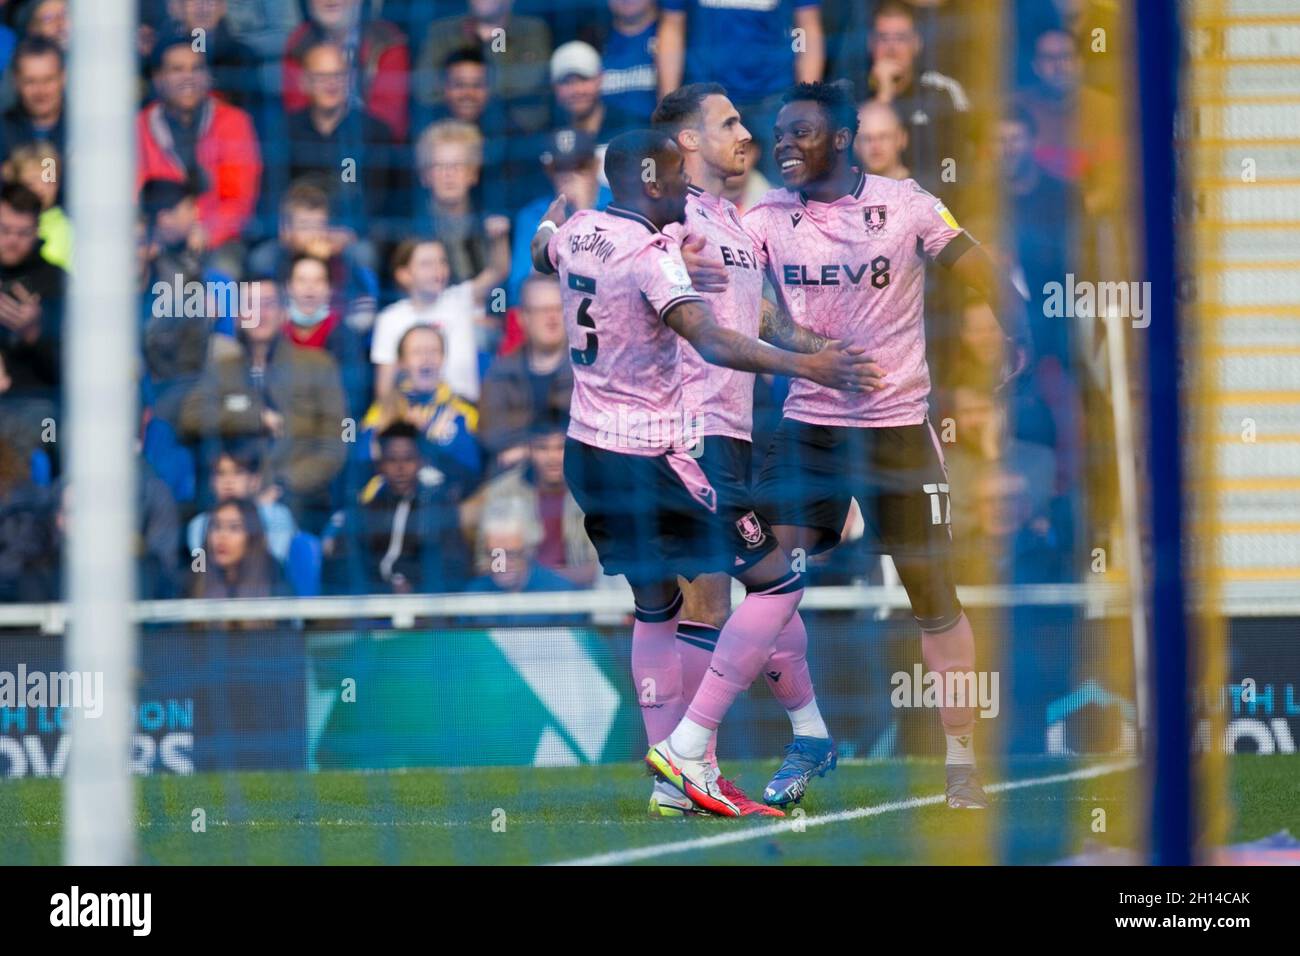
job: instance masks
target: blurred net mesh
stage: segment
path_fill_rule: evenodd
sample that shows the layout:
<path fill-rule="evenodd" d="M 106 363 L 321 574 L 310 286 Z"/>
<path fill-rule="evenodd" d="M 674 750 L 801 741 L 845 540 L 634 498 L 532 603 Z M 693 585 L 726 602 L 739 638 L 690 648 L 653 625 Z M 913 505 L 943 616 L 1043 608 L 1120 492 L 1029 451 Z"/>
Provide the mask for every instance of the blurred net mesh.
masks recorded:
<path fill-rule="evenodd" d="M 641 817 L 650 781 L 628 765 L 643 749 L 644 734 L 629 684 L 630 638 L 628 627 L 445 627 L 302 633 L 299 629 L 155 630 L 144 636 L 133 771 L 141 775 L 138 848 L 142 863 L 265 863 L 551 862 L 716 832 L 651 829 Z M 989 780 L 1040 777 L 1075 769 L 1077 756 L 1131 754 L 1136 731 L 1133 704 L 1108 688 L 1116 620 L 1091 616 L 1080 606 L 1023 605 L 970 610 L 978 634 L 996 636 L 1001 657 L 981 661 L 1003 681 L 996 719 L 982 722 Z M 851 776 L 840 807 L 822 799 L 808 814 L 931 796 L 944 746 L 933 710 L 893 706 L 891 677 L 917 663 L 916 631 L 907 614 L 864 610 L 807 613 L 820 708 L 835 732 L 843 765 L 827 780 Z M 1109 815 L 1103 840 L 1123 846 L 1140 837 L 1129 780 L 1112 787 L 1081 779 L 1053 789 L 1050 798 L 1014 801 L 992 820 L 954 835 L 907 823 L 844 836 L 825 862 L 1035 862 L 1078 853 L 1080 822 L 1100 807 Z M 789 741 L 789 721 L 768 694 L 756 688 L 731 710 L 718 747 L 723 768 L 752 793 L 765 782 L 766 761 Z M 40 793 L 11 780 L 4 804 L 25 814 L 28 828 L 0 827 L 7 863 L 48 862 Z M 350 681 L 358 688 L 354 699 L 339 691 Z M 28 661 L 41 661 L 39 648 L 27 647 Z M 498 814 L 505 825 L 498 836 L 491 827 Z M 25 736 L 46 737 L 34 724 Z"/>
<path fill-rule="evenodd" d="M 134 771 L 149 778 L 141 791 L 140 855 L 146 862 L 541 862 L 627 848 L 649 787 L 628 769 L 645 745 L 630 678 L 630 628 L 624 614 L 554 617 L 504 613 L 393 624 L 390 620 L 147 628 L 142 635 Z M 1123 321 L 1124 349 L 1111 349 L 1106 316 L 1082 306 L 1065 316 L 1050 313 L 1047 283 L 1129 282 L 1140 276 L 1128 22 L 1108 3 L 1084 3 L 1073 24 L 1082 74 L 1078 108 L 1060 117 L 1065 136 L 1038 156 L 1067 179 L 1080 204 L 1073 215 L 1018 216 L 1004 141 L 1017 113 L 1043 106 L 1030 95 L 1037 38 L 1051 25 L 1031 3 L 948 5 L 931 67 L 960 79 L 970 103 L 968 136 L 959 155 L 933 155 L 927 183 L 969 230 L 1026 283 L 1040 366 L 1031 394 L 993 395 L 975 366 L 982 313 L 937 273 L 931 283 L 927 321 L 935 382 L 934 421 L 954 474 L 953 506 L 959 586 L 1011 588 L 969 603 L 982 669 L 1000 677 L 1000 714 L 977 727 L 986 781 L 1045 775 L 1136 752 L 1138 716 L 1132 623 L 1123 602 L 1133 555 L 1127 538 L 1141 510 L 1122 503 L 1118 468 L 1135 449 L 1117 447 L 1114 404 L 1140 398 L 1141 332 Z M 893 707 L 890 678 L 920 662 L 918 633 L 896 590 L 889 601 L 807 612 L 813 673 L 823 712 L 861 789 L 844 793 L 840 809 L 935 793 L 944 743 L 934 711 Z M 1090 841 L 1132 848 L 1143 839 L 1139 780 L 1125 774 L 1102 792 L 1085 779 L 1064 785 L 1065 797 L 1004 806 L 981 832 L 954 844 L 919 827 L 877 834 L 868 852 L 896 862 L 1044 862 L 1075 854 Z M 724 761 L 770 760 L 789 740 L 789 721 L 758 686 L 729 715 L 720 749 Z M 60 737 L 56 716 L 0 712 L 8 777 L 54 776 Z M 0 800 L 9 813 L 0 846 L 13 862 L 51 861 L 49 844 L 39 839 L 48 794 L 5 785 Z M 896 585 L 896 577 L 859 526 L 845 545 L 810 569 L 813 585 Z M 4 638 L 2 666 L 22 660 L 58 667 L 57 638 Z M 1265 330 L 1292 320 L 1279 305 L 1241 318 L 1242 347 L 1275 344 Z M 1283 247 L 1270 227 L 1255 246 L 1234 228 L 1217 237 L 1242 258 Z M 558 835 L 547 828 L 574 805 L 590 811 L 594 792 L 603 815 Z M 1050 474 L 1031 471 L 1012 451 L 1014 442 L 1050 450 Z M 1278 270 L 1243 274 L 1272 296 L 1286 279 Z M 1033 586 L 1108 585 L 1106 600 Z M 512 851 L 483 843 L 500 813 Z M 1262 354 L 1263 367 L 1237 366 L 1244 382 L 1282 370 Z M 748 790 L 760 788 L 762 769 L 744 762 Z M 215 839 L 205 843 L 192 826 L 198 809 Z M 1109 811 L 1105 831 L 1088 827 L 1095 807 Z M 1256 522 L 1278 501 L 1252 497 Z M 1276 204 L 1246 188 L 1239 202 Z M 355 496 L 365 482 L 349 475 L 345 494 Z M 1044 263 L 1032 255 L 1050 246 L 1058 257 Z"/>
<path fill-rule="evenodd" d="M 1300 341 L 1300 289 L 1294 272 L 1300 231 L 1300 67 L 1300 21 L 1293 4 L 1255 0 L 1204 0 L 1183 5 L 1188 49 L 1180 146 L 1184 180 L 1182 225 L 1189 250 L 1183 264 L 1182 302 L 1190 320 L 1184 352 L 1193 386 L 1188 406 L 1190 555 L 1201 639 L 1197 646 L 1197 732 L 1199 804 L 1207 824 L 1200 850 L 1216 845 L 1233 826 L 1242 807 L 1227 798 L 1229 778 L 1222 753 L 1289 753 L 1295 750 L 1287 718 L 1296 681 L 1296 644 L 1277 626 L 1296 610 L 1294 583 L 1300 576 L 1300 528 L 1295 493 L 1300 483 L 1300 403 L 1294 370 Z"/>

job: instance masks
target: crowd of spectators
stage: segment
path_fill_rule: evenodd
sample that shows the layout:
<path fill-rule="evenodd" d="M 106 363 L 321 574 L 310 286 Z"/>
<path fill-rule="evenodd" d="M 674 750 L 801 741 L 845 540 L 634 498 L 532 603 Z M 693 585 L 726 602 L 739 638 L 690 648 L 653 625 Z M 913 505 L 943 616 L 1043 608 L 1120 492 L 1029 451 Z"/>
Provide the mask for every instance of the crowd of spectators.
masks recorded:
<path fill-rule="evenodd" d="M 941 0 L 788 0 L 740 4 L 672 0 L 319 0 L 140 0 L 138 149 L 139 555 L 142 597 L 543 590 L 593 587 L 601 574 L 563 477 L 563 436 L 572 380 L 558 283 L 531 272 L 526 245 L 547 204 L 562 192 L 572 208 L 602 208 L 611 198 L 600 171 L 603 146 L 617 132 L 645 125 L 658 96 L 689 80 L 725 83 L 753 135 L 749 171 L 726 186 L 742 212 L 771 186 L 770 130 L 781 92 L 796 80 L 845 78 L 862 102 L 856 157 L 874 175 L 913 179 L 944 197 L 961 219 L 961 195 L 977 186 L 945 176 L 946 162 L 1001 182 L 998 253 L 1040 306 L 1045 284 L 1081 267 L 1083 221 L 1103 216 L 1116 203 L 1114 141 L 1079 135 L 1080 123 L 1113 106 L 1086 83 L 1083 2 L 1016 4 L 1018 92 L 1003 105 L 973 104 L 961 80 L 981 42 L 966 32 L 960 4 Z M 76 231 L 65 210 L 66 151 L 68 0 L 0 0 L 0 600 L 56 600 L 67 495 L 59 451 L 64 297 Z M 1036 365 L 1009 390 L 1000 392 L 1001 338 L 994 316 L 936 282 L 929 322 L 936 376 L 933 413 L 948 450 L 962 579 L 1072 576 L 1078 516 L 1070 504 L 1082 457 L 1076 329 L 1031 307 Z M 1006 562 L 987 561 L 989 539 L 1005 546 Z M 784 383 L 761 381 L 760 392 L 778 402 Z"/>

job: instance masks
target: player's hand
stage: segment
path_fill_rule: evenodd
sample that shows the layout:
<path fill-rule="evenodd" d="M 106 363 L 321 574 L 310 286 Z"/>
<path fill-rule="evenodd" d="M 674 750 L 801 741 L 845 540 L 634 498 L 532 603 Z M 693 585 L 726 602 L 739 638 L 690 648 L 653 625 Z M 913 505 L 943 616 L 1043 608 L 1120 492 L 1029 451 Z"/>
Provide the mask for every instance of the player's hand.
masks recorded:
<path fill-rule="evenodd" d="M 680 242 L 680 249 L 683 260 L 696 291 L 704 293 L 722 293 L 727 287 L 729 280 L 726 270 L 721 261 L 705 255 L 704 250 L 707 241 L 703 236 L 689 235 Z"/>
<path fill-rule="evenodd" d="M 567 197 L 561 192 L 551 203 L 542 217 L 542 221 L 552 221 L 557 227 L 562 226 L 567 219 Z"/>
<path fill-rule="evenodd" d="M 841 390 L 856 392 L 866 392 L 884 388 L 886 372 L 867 355 L 864 347 L 847 344 L 840 340 L 832 340 L 816 353 L 806 355 L 804 377 L 824 386 Z"/>

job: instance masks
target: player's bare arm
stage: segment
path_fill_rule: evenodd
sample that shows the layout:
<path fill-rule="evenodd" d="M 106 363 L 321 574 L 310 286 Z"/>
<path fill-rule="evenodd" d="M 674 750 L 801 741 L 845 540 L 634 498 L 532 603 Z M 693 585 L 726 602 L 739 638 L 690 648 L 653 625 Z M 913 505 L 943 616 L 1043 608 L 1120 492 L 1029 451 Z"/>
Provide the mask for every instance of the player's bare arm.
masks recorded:
<path fill-rule="evenodd" d="M 760 327 L 760 339 L 785 350 L 807 353 L 815 353 L 824 347 L 829 340 L 800 326 L 776 304 L 764 299 Z M 728 283 L 727 270 L 721 261 L 706 255 L 704 238 L 700 236 L 688 236 L 680 245 L 681 254 L 695 290 L 705 293 L 719 293 L 725 291 Z"/>
<path fill-rule="evenodd" d="M 759 335 L 762 340 L 779 348 L 802 353 L 814 353 L 822 349 L 830 340 L 799 325 L 779 305 L 765 298 L 762 303 Z"/>
<path fill-rule="evenodd" d="M 710 363 L 743 371 L 789 375 L 809 379 L 827 387 L 848 391 L 867 391 L 878 387 L 883 373 L 861 348 L 836 341 L 828 342 L 817 352 L 810 354 L 781 350 L 719 325 L 707 304 L 696 299 L 677 304 L 663 318 L 672 329 L 692 344 L 704 359 Z"/>
<path fill-rule="evenodd" d="M 555 198 L 547 209 L 539 226 L 530 243 L 530 255 L 533 266 L 539 272 L 545 274 L 554 274 L 556 270 L 550 261 L 547 251 L 550 236 L 567 218 L 566 208 L 567 200 L 563 193 Z"/>

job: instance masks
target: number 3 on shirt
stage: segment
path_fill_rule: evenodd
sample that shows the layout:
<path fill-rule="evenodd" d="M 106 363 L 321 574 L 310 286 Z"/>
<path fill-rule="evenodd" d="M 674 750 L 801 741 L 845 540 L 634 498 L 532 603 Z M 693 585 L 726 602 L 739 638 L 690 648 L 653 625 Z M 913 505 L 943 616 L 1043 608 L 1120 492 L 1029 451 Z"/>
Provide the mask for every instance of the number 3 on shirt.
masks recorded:
<path fill-rule="evenodd" d="M 598 340 L 595 330 L 595 321 L 589 316 L 589 309 L 592 301 L 591 297 L 596 293 L 596 280 L 586 276 L 570 273 L 568 279 L 569 287 L 585 295 L 579 306 L 576 321 L 579 326 L 593 331 L 586 333 L 585 348 L 570 348 L 572 362 L 577 365 L 589 366 L 593 364 L 597 356 L 598 348 Z"/>

